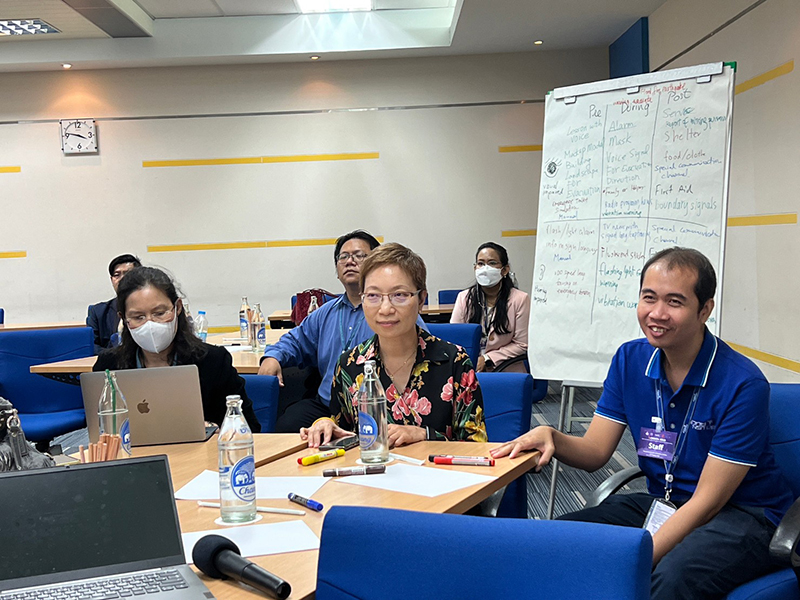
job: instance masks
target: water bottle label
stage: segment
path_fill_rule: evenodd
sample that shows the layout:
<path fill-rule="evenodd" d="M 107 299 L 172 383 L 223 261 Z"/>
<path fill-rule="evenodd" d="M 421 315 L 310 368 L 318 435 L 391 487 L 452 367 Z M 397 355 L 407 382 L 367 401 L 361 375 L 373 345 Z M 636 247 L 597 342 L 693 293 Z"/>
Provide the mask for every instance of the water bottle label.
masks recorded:
<path fill-rule="evenodd" d="M 375 419 L 369 415 L 363 412 L 358 412 L 359 426 L 359 436 L 360 446 L 363 448 L 370 448 L 376 441 L 378 433 L 378 425 Z"/>
<path fill-rule="evenodd" d="M 258 331 L 257 336 L 257 340 L 259 344 L 264 345 L 266 342 L 266 331 L 265 327 L 261 327 Z"/>
<path fill-rule="evenodd" d="M 248 326 L 248 322 L 246 318 L 247 317 L 240 317 L 240 328 L 244 328 L 246 331 L 246 329 Z"/>
<path fill-rule="evenodd" d="M 121 440 L 121 445 L 123 450 L 129 455 L 131 454 L 130 429 L 129 421 L 127 418 L 123 423 L 120 428 L 119 433 Z"/>
<path fill-rule="evenodd" d="M 248 502 L 255 501 L 256 497 L 255 474 L 255 468 L 254 457 L 250 455 L 239 460 L 233 467 L 231 471 L 230 480 L 231 488 L 236 497 L 243 501 Z"/>

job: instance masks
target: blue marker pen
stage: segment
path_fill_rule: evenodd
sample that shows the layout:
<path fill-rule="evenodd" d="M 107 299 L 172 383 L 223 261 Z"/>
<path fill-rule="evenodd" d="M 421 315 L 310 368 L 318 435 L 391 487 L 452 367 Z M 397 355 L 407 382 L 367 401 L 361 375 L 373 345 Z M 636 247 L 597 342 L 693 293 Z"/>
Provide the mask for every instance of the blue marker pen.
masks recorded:
<path fill-rule="evenodd" d="M 306 507 L 307 508 L 319 512 L 323 510 L 323 505 L 320 503 L 311 499 L 308 499 L 293 493 L 289 493 L 287 498 L 291 501 Z"/>

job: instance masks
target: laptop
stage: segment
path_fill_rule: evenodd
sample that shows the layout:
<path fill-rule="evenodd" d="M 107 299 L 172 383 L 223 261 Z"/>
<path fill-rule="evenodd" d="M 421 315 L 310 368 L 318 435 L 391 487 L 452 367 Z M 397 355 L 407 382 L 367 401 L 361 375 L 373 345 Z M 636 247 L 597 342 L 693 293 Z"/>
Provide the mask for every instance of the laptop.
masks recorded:
<path fill-rule="evenodd" d="M 198 370 L 194 365 L 146 368 L 115 371 L 117 383 L 127 402 L 132 446 L 142 446 L 203 441 L 208 439 L 217 427 L 205 427 Z M 90 442 L 97 443 L 99 435 L 98 405 L 106 381 L 105 372 L 83 373 L 80 380 Z"/>
<path fill-rule="evenodd" d="M 186 563 L 166 455 L 115 461 L 0 474 L 0 510 L 3 538 L 0 548 L 0 600 L 52 598 L 65 599 L 140 597 L 161 600 L 207 600 L 215 597 Z"/>

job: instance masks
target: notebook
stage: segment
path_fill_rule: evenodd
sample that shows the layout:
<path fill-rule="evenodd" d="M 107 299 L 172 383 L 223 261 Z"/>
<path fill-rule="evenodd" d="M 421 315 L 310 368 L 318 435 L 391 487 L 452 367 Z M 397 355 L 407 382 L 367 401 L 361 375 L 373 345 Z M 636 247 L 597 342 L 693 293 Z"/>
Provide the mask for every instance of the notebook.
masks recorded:
<path fill-rule="evenodd" d="M 173 600 L 207 600 L 215 597 L 186 564 L 167 459 L 162 455 L 107 462 L 0 474 L 0 513 L 3 517 L 3 540 L 0 547 L 0 600 L 10 599 L 120 597 Z"/>
<path fill-rule="evenodd" d="M 127 402 L 132 446 L 141 446 L 202 441 L 208 439 L 217 428 L 205 428 L 198 371 L 195 365 L 133 369 L 115 371 L 117 383 Z M 105 383 L 105 372 L 83 373 L 80 379 L 90 441 L 97 443 L 99 435 L 98 403 Z"/>

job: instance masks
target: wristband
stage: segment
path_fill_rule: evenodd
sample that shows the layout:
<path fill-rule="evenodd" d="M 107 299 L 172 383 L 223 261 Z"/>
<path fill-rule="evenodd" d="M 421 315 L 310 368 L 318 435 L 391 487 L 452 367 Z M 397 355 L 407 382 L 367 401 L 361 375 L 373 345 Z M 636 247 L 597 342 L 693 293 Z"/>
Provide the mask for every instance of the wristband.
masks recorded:
<path fill-rule="evenodd" d="M 332 422 L 335 426 L 335 423 L 331 417 L 321 417 L 317 419 L 312 423 L 311 427 L 313 427 L 318 423 L 321 421 L 327 420 Z"/>

